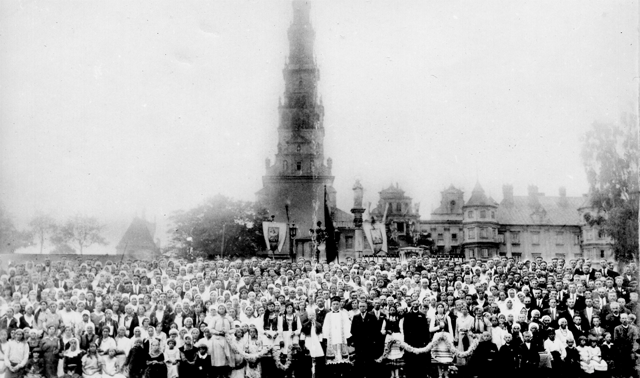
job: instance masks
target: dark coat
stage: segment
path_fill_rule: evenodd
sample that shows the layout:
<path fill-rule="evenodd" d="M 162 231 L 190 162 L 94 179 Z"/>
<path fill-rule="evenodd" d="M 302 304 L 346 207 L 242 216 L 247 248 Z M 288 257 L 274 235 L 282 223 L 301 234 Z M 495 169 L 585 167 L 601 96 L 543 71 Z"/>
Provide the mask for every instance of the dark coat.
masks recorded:
<path fill-rule="evenodd" d="M 364 317 L 359 313 L 354 315 L 351 326 L 351 334 L 350 343 L 354 346 L 356 354 L 360 355 L 362 354 L 366 357 L 373 358 L 378 357 L 373 355 L 374 350 L 372 347 L 374 338 L 373 337 L 377 321 L 376 317 L 370 313 L 365 313 Z"/>

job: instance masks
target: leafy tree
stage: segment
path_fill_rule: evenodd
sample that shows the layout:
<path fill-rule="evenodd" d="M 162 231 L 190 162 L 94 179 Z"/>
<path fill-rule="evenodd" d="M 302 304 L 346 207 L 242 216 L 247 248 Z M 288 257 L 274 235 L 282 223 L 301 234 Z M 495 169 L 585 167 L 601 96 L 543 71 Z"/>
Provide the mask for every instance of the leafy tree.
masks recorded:
<path fill-rule="evenodd" d="M 587 132 L 583 139 L 582 157 L 585 167 L 590 189 L 591 206 L 598 212 L 595 216 L 589 216 L 584 218 L 590 225 L 599 227 L 612 239 L 614 255 L 619 262 L 624 263 L 638 260 L 638 236 L 639 162 L 640 152 L 638 140 L 637 116 L 624 114 L 618 124 L 610 124 L 594 123 L 592 129 Z"/>
<path fill-rule="evenodd" d="M 53 239 L 53 243 L 57 245 L 56 252 L 61 253 L 75 253 L 75 249 L 68 244 L 78 248 L 81 256 L 85 248 L 95 244 L 108 245 L 106 241 L 100 234 L 104 226 L 100 224 L 96 218 L 79 215 L 75 215 L 67 220 L 65 224 L 60 227 Z"/>
<path fill-rule="evenodd" d="M 30 245 L 32 238 L 31 234 L 26 231 L 21 231 L 16 228 L 11 216 L 0 203 L 0 253 L 12 253 L 19 248 L 21 248 Z"/>
<path fill-rule="evenodd" d="M 42 255 L 44 246 L 46 239 L 54 236 L 58 228 L 56 222 L 54 218 L 47 214 L 37 213 L 31 220 L 29 224 L 32 235 L 36 238 L 40 245 L 40 252 Z"/>
<path fill-rule="evenodd" d="M 179 254 L 189 258 L 218 255 L 224 250 L 224 256 L 250 256 L 265 248 L 262 230 L 262 220 L 266 218 L 267 211 L 250 202 L 236 201 L 222 195 L 218 195 L 207 200 L 202 204 L 190 210 L 176 212 L 171 216 L 174 226 L 171 237 L 170 248 L 178 250 Z M 224 239 L 224 248 L 222 245 Z"/>

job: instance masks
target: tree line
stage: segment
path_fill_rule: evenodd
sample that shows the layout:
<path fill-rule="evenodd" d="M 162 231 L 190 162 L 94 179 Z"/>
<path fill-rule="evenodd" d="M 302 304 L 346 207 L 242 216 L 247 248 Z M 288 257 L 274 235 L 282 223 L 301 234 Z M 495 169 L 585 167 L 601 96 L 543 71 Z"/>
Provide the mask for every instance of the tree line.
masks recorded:
<path fill-rule="evenodd" d="M 38 212 L 31 218 L 26 229 L 18 229 L 13 219 L 4 207 L 0 204 L 0 253 L 12 253 L 21 248 L 37 245 L 40 247 L 40 253 L 44 252 L 44 247 L 53 247 L 50 253 L 71 254 L 83 254 L 85 249 L 93 245 L 108 245 L 107 241 L 101 234 L 104 228 L 97 218 L 78 214 L 70 217 L 63 221 L 59 221 L 50 215 Z"/>

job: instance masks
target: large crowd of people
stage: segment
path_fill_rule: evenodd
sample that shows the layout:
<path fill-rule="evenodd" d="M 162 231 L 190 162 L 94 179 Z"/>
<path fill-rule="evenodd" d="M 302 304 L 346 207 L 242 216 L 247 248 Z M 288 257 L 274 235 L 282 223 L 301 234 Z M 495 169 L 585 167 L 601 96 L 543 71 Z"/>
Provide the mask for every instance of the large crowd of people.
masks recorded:
<path fill-rule="evenodd" d="M 189 261 L 162 258 L 154 261 L 98 261 L 87 256 L 59 261 L 28 262 L 0 271 L 3 293 L 0 303 L 0 378 L 110 378 L 325 377 L 410 378 L 419 377 L 558 376 L 637 377 L 638 319 L 637 267 L 633 263 L 619 269 L 611 262 L 561 258 L 518 261 L 501 256 L 485 261 L 456 261 L 431 257 L 365 259 L 344 258 L 329 264 L 300 259 L 295 262 L 267 259 Z"/>

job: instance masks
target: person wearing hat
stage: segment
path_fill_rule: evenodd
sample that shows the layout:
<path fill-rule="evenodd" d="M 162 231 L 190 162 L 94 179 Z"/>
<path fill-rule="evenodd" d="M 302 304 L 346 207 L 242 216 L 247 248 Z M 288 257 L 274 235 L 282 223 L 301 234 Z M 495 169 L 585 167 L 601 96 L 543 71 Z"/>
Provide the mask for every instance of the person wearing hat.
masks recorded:
<path fill-rule="evenodd" d="M 31 351 L 32 356 L 29 360 L 25 368 L 25 378 L 44 378 L 45 370 L 45 365 L 44 361 L 41 356 L 42 352 L 40 348 L 36 348 Z"/>

